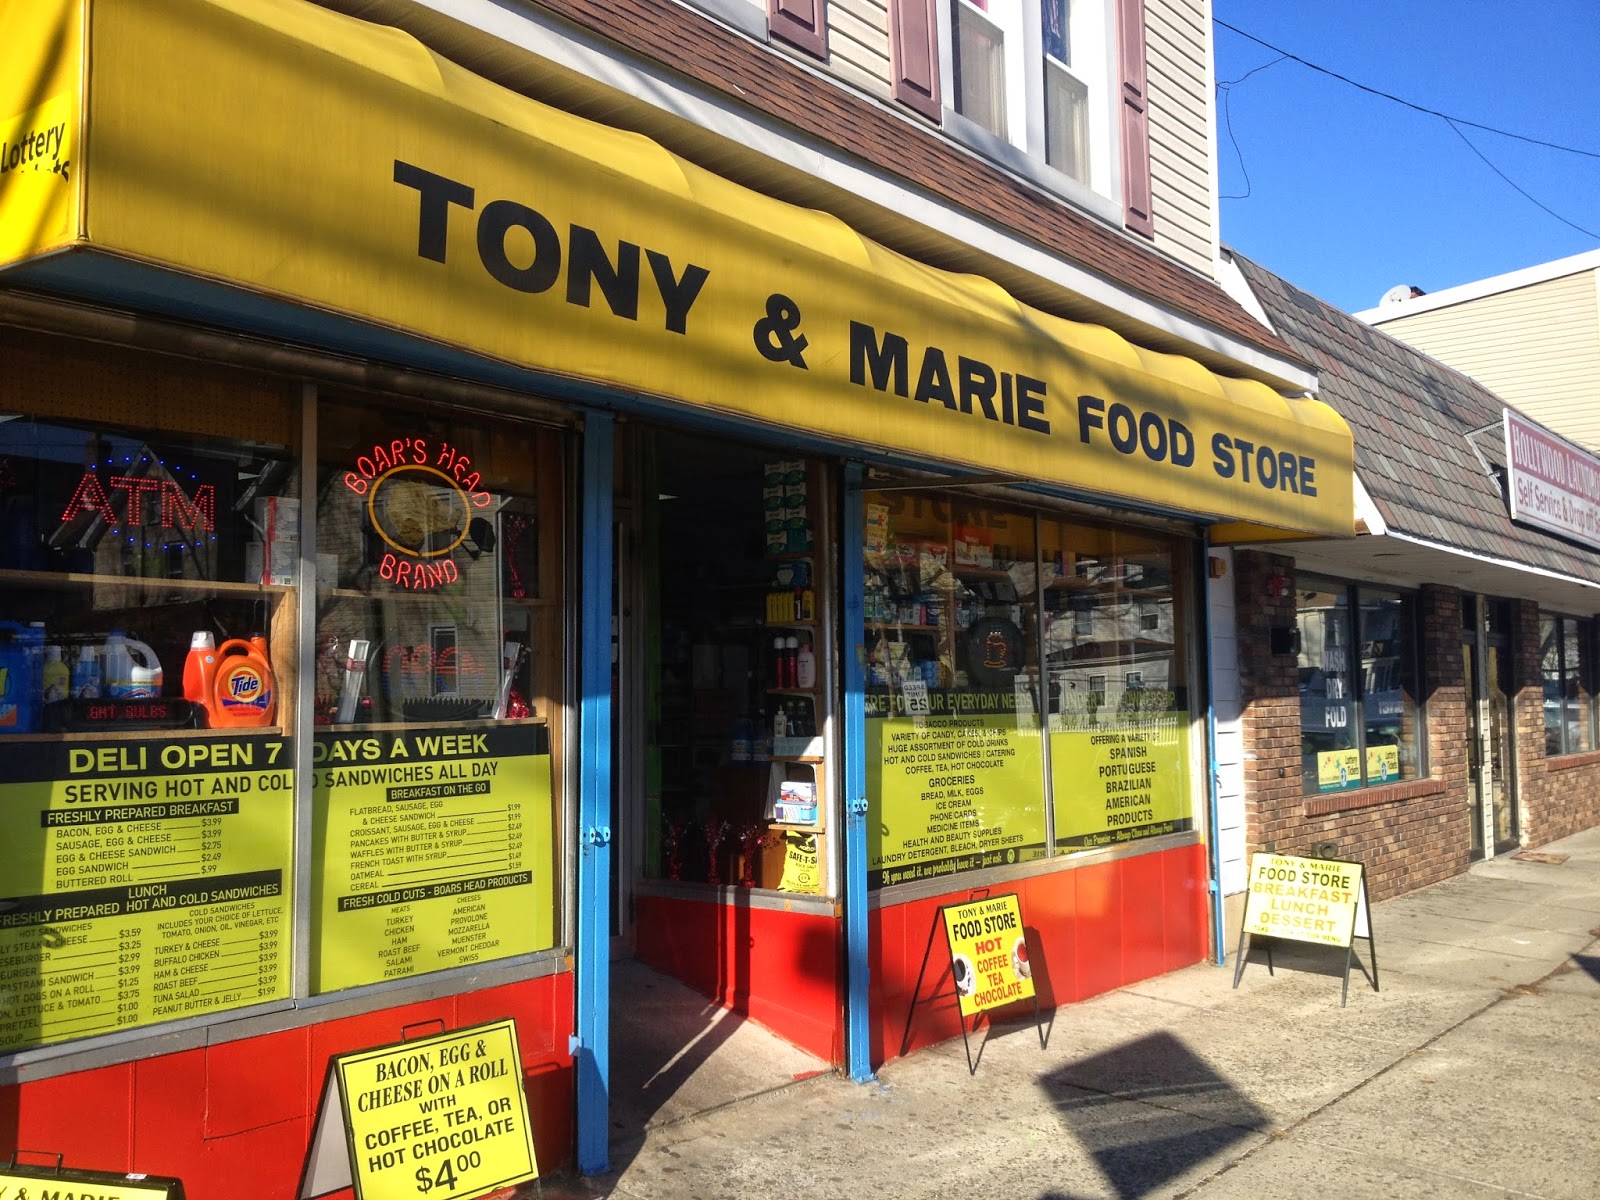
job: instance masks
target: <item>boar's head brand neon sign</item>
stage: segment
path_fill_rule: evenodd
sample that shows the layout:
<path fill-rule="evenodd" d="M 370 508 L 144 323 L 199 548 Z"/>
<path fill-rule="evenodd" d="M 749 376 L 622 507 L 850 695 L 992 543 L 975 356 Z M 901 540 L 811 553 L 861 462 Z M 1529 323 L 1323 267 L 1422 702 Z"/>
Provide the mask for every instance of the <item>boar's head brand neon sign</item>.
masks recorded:
<path fill-rule="evenodd" d="M 353 469 L 342 477 L 347 490 L 364 499 L 368 524 L 385 546 L 379 565 L 379 577 L 403 589 L 426 590 L 457 581 L 461 575 L 452 554 L 468 539 L 476 512 L 492 504 L 491 494 L 480 489 L 482 474 L 473 468 L 471 458 L 446 442 L 430 443 L 419 437 L 402 435 L 357 457 Z"/>

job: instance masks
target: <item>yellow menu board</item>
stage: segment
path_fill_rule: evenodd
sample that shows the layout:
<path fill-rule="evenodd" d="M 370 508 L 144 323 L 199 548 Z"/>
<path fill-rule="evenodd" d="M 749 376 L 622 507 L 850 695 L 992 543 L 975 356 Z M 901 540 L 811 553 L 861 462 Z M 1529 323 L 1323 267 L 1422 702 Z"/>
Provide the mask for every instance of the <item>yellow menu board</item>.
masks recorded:
<path fill-rule="evenodd" d="M 867 721 L 867 788 L 876 810 L 868 832 L 868 886 L 884 886 L 1043 857 L 1045 832 L 1041 739 L 1034 714 L 995 713 L 993 699 L 1015 702 L 1010 693 L 997 698 L 977 694 L 936 692 L 928 694 L 933 715 L 918 717 L 885 716 Z M 972 704 L 978 711 L 950 712 L 951 704 Z"/>
<path fill-rule="evenodd" d="M 338 1057 L 335 1061 L 355 1191 L 360 1200 L 394 1200 L 432 1195 L 468 1200 L 536 1177 L 538 1173 L 514 1021 L 506 1020 Z"/>
<path fill-rule="evenodd" d="M 1018 895 L 1009 894 L 946 907 L 942 910 L 960 1011 L 965 1016 L 1033 997 L 1035 990 Z"/>
<path fill-rule="evenodd" d="M 289 986 L 290 872 L 294 810 L 291 741 L 275 734 L 192 734 L 111 740 L 102 737 L 0 743 L 0 935 L 0 1051 L 47 1044 L 288 997 Z"/>
<path fill-rule="evenodd" d="M 1052 773 L 1056 810 L 1056 842 L 1059 847 L 1093 847 L 1186 831 L 1193 827 L 1194 799 L 1189 785 L 1188 712 L 1174 710 L 1133 716 L 1109 716 L 1096 728 L 1064 728 L 1073 718 L 1053 715 L 1051 741 Z"/>
<path fill-rule="evenodd" d="M 552 839 L 551 765 L 544 726 L 526 725 L 414 728 L 317 734 L 315 738 L 313 872 L 313 989 L 326 992 L 550 948 L 554 943 L 555 867 Z"/>

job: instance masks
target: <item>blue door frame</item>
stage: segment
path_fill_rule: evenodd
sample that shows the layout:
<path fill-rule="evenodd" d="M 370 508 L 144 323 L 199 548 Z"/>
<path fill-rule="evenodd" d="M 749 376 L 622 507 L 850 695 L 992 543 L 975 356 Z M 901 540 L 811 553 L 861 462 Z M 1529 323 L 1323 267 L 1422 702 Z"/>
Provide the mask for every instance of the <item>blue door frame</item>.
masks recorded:
<path fill-rule="evenodd" d="M 875 1078 L 871 1066 L 869 1010 L 870 988 L 867 876 L 867 805 L 865 768 L 864 591 L 865 530 L 863 504 L 863 466 L 857 462 L 846 465 L 842 511 L 841 558 L 844 763 L 845 833 L 843 874 L 846 962 L 846 1051 L 851 1079 L 867 1083 Z"/>
<path fill-rule="evenodd" d="M 584 1175 L 597 1174 L 609 1169 L 609 1050 L 610 902 L 612 882 L 611 806 L 613 543 L 613 417 L 602 412 L 586 416 L 583 439 L 581 494 L 581 582 L 578 831 L 579 848 L 576 917 L 576 1033 L 573 1043 L 577 1081 L 577 1166 Z"/>

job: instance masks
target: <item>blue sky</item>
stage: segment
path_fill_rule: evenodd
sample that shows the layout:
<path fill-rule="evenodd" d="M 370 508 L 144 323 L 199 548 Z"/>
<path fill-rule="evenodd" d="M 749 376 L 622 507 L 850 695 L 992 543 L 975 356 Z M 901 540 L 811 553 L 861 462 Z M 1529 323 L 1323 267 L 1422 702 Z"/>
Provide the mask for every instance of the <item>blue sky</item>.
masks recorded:
<path fill-rule="evenodd" d="M 1591 158 L 1535 146 L 1470 127 L 1461 129 L 1485 156 L 1526 192 L 1587 234 L 1542 211 L 1493 172 L 1442 119 L 1410 110 L 1287 60 L 1258 71 L 1217 96 L 1222 241 L 1306 290 L 1350 312 L 1370 307 L 1394 284 L 1414 284 L 1429 292 L 1600 247 L 1600 0 L 1214 0 L 1213 17 L 1331 71 L 1451 116 L 1590 151 Z M 1218 24 L 1215 29 L 1217 80 L 1235 81 L 1279 56 Z"/>

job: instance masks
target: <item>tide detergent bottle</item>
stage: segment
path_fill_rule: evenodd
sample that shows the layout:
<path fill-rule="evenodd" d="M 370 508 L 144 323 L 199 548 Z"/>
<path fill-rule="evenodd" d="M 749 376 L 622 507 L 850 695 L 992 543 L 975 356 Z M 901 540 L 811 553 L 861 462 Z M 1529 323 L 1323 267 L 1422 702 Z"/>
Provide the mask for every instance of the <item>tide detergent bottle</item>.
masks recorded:
<path fill-rule="evenodd" d="M 269 660 L 263 649 L 243 639 L 230 639 L 217 648 L 215 672 L 209 709 L 210 725 L 215 728 L 266 726 L 272 724 L 276 714 L 275 682 Z"/>

